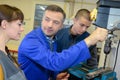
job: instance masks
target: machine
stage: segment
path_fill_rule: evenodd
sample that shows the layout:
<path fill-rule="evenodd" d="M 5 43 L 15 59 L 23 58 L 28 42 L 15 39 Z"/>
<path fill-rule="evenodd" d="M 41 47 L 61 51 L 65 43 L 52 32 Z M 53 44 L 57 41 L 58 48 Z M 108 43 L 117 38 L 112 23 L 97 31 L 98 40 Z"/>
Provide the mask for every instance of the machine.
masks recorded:
<path fill-rule="evenodd" d="M 120 30 L 120 4 L 119 6 L 120 2 L 119 0 L 99 0 L 97 3 L 98 7 L 97 8 L 98 12 L 97 14 L 97 18 L 94 24 L 95 25 L 103 28 L 108 29 L 109 33 L 108 32 L 108 36 L 105 42 L 104 48 L 105 58 L 104 62 L 104 66 L 100 68 L 93 69 L 88 66 L 86 66 L 86 65 L 82 63 L 79 65 L 73 67 L 69 69 L 69 73 L 73 75 L 79 79 L 80 80 L 118 80 L 117 76 L 116 78 L 116 73 L 113 69 L 113 68 L 106 67 L 106 60 L 109 53 L 110 53 L 112 40 L 110 39 L 112 38 L 116 37 L 115 36 L 113 32 L 117 30 Z"/>

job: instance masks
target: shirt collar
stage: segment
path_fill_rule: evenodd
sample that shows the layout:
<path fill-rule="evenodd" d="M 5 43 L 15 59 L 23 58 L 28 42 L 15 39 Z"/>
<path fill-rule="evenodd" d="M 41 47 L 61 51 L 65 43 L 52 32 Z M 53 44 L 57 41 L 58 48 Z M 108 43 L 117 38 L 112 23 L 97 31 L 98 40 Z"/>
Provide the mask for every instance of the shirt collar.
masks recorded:
<path fill-rule="evenodd" d="M 57 39 L 57 37 L 55 35 L 52 40 L 50 37 L 46 36 L 46 39 L 50 42 L 54 43 Z"/>

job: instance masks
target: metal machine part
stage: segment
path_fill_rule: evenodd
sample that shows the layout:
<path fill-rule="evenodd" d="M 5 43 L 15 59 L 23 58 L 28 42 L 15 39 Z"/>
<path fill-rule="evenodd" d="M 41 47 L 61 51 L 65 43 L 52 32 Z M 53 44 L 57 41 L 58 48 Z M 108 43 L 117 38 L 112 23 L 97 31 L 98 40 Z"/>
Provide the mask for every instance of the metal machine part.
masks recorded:
<path fill-rule="evenodd" d="M 85 64 L 82 64 L 78 65 L 74 67 L 73 67 L 68 70 L 70 74 L 75 76 L 76 78 L 77 76 L 77 80 L 117 80 L 116 76 L 116 72 L 115 72 L 110 68 L 100 68 L 92 69 L 88 67 L 82 66 Z M 73 78 L 72 80 L 74 80 Z"/>
<path fill-rule="evenodd" d="M 92 79 L 101 75 L 104 73 L 108 72 L 112 72 L 112 69 L 110 68 L 99 68 L 99 69 L 92 72 L 87 73 L 86 76 L 87 79 Z"/>
<path fill-rule="evenodd" d="M 120 2 L 119 0 L 99 0 L 97 3 L 97 7 L 98 5 L 97 10 L 98 8 L 97 18 L 94 24 L 99 27 L 101 27 L 107 29 L 111 29 L 111 24 L 113 26 L 114 23 L 118 21 L 120 21 L 120 19 L 117 17 L 120 16 L 119 12 L 120 10 L 120 4 L 119 6 Z"/>

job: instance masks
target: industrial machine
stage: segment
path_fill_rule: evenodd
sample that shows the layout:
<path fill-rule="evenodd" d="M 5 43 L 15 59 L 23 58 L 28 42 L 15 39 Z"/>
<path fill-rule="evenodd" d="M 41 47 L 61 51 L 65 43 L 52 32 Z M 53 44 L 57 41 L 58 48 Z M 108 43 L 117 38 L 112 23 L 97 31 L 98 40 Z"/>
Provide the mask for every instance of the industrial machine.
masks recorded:
<path fill-rule="evenodd" d="M 116 77 L 116 72 L 114 72 L 111 68 L 107 67 L 105 68 L 101 67 L 101 68 L 92 69 L 84 64 L 79 64 L 81 65 L 78 65 L 69 69 L 69 73 L 70 73 L 76 77 L 78 78 L 74 79 L 75 80 L 118 80 Z"/>
<path fill-rule="evenodd" d="M 91 68 L 83 63 L 80 64 L 71 68 L 68 70 L 70 74 L 71 74 L 78 78 L 77 80 L 117 80 L 119 79 L 115 76 L 117 75 L 115 71 L 114 72 L 113 68 L 106 67 L 106 60 L 109 53 L 110 53 L 112 40 L 110 39 L 112 38 L 116 37 L 115 36 L 113 32 L 117 30 L 120 30 L 120 4 L 119 6 L 120 2 L 119 0 L 99 0 L 97 3 L 98 7 L 97 5 L 98 14 L 97 12 L 97 18 L 94 24 L 97 26 L 107 29 L 108 29 L 109 33 L 108 32 L 108 36 L 105 42 L 104 48 L 105 58 L 104 62 L 104 66 L 100 68 L 96 68 L 96 69 Z"/>

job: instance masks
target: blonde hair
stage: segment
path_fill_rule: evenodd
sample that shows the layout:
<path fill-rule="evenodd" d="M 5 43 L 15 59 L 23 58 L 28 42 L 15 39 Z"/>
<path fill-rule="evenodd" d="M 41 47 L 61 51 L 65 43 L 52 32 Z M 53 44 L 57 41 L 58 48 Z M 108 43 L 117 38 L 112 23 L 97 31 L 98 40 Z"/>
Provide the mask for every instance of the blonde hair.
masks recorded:
<path fill-rule="evenodd" d="M 78 10 L 78 11 L 75 16 L 76 20 L 77 19 L 81 17 L 85 17 L 87 20 L 92 21 L 90 15 L 90 11 L 86 9 L 82 9 Z"/>

